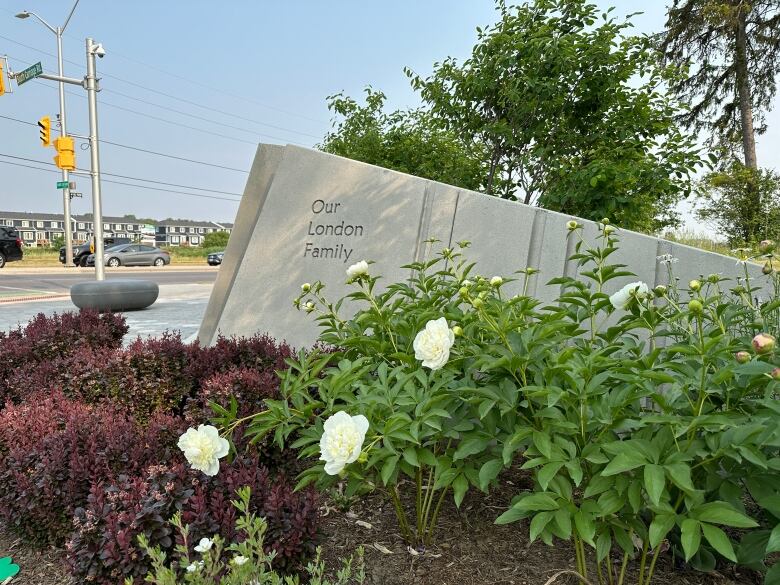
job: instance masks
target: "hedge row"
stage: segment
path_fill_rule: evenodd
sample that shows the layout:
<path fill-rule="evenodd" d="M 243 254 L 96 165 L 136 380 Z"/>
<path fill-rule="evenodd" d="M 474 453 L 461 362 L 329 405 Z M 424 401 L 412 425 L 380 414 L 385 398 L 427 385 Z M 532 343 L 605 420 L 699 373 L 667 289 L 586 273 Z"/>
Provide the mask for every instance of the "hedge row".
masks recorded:
<path fill-rule="evenodd" d="M 114 584 L 133 576 L 139 584 L 150 566 L 145 553 L 136 546 L 139 533 L 172 555 L 176 540 L 168 519 L 178 510 L 192 527 L 193 541 L 218 533 L 233 539 L 234 509 L 230 502 L 239 486 L 251 486 L 254 509 L 268 520 L 267 547 L 277 552 L 276 566 L 293 572 L 313 553 L 317 532 L 317 494 L 312 490 L 295 493 L 281 465 L 296 455 L 275 453 L 266 446 L 237 445 L 239 453 L 232 461 L 223 461 L 219 475 L 211 478 L 189 468 L 175 443 L 185 428 L 208 421 L 211 401 L 226 406 L 234 396 L 245 414 L 261 409 L 264 399 L 278 396 L 279 381 L 275 371 L 285 368 L 292 349 L 265 336 L 237 339 L 220 338 L 212 348 L 183 343 L 179 335 L 167 334 L 157 339 L 137 340 L 122 348 L 127 328 L 123 317 L 84 311 L 47 317 L 40 314 L 25 327 L 0 336 L 0 407 L 0 476 L 0 521 L 32 543 L 66 545 L 68 565 L 79 582 Z"/>

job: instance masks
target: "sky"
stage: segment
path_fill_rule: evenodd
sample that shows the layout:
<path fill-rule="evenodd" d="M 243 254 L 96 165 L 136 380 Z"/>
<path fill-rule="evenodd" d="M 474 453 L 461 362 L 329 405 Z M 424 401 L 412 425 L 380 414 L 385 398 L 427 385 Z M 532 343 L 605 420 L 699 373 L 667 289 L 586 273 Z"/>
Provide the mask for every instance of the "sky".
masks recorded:
<path fill-rule="evenodd" d="M 89 36 L 104 46 L 107 55 L 96 63 L 102 91 L 98 95 L 99 128 L 104 214 L 233 221 L 258 142 L 315 146 L 332 125 L 326 97 L 341 91 L 358 98 L 367 84 L 387 94 L 389 108 L 415 107 L 420 103 L 403 72 L 404 66 L 426 76 L 435 63 L 447 57 L 467 58 L 476 40 L 476 27 L 489 25 L 497 20 L 493 0 L 359 0 L 261 0 L 218 3 L 212 0 L 132 1 L 81 0 L 62 40 L 66 76 L 80 78 L 85 74 L 85 38 Z M 36 121 L 46 113 L 54 120 L 59 109 L 56 82 L 33 80 L 0 97 L 0 211 L 62 212 L 62 197 L 55 184 L 60 172 L 49 163 L 56 152 L 40 145 Z M 75 0 L 0 0 L 0 55 L 7 55 L 11 68 L 17 72 L 40 60 L 46 73 L 56 73 L 56 38 L 38 20 L 13 18 L 21 10 L 32 10 L 55 27 L 63 24 Z M 661 31 L 665 18 L 666 0 L 595 0 L 600 7 L 616 6 L 615 15 L 644 12 L 632 19 L 638 32 Z M 68 131 L 88 135 L 86 91 L 77 86 L 68 86 L 66 98 Z M 758 155 L 761 166 L 780 167 L 780 149 L 772 148 L 780 136 L 780 113 L 769 116 L 769 132 L 758 140 Z M 74 178 L 83 197 L 73 200 L 73 213 L 92 211 L 89 177 Z M 77 166 L 88 169 L 89 154 L 77 140 Z"/>

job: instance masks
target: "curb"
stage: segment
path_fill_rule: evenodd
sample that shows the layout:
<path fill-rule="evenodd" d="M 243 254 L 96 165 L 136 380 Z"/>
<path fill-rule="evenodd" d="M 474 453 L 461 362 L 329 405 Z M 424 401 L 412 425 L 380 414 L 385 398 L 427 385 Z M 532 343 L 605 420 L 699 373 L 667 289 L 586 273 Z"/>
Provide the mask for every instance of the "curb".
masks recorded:
<path fill-rule="evenodd" d="M 69 294 L 51 294 L 49 295 L 32 295 L 15 297 L 5 298 L 0 298 L 0 304 L 44 300 L 57 300 L 71 297 Z"/>

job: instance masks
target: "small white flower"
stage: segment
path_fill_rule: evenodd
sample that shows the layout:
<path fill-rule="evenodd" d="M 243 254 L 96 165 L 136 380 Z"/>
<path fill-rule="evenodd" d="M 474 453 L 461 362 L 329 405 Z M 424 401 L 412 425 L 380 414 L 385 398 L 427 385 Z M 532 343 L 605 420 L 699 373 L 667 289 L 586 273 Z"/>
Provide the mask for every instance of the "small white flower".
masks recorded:
<path fill-rule="evenodd" d="M 622 289 L 621 289 L 609 297 L 611 304 L 617 309 L 622 310 L 626 308 L 630 302 L 632 298 L 643 299 L 649 296 L 649 288 L 646 283 L 639 281 L 625 285 Z"/>
<path fill-rule="evenodd" d="M 199 561 L 197 562 L 193 562 L 189 565 L 186 568 L 187 572 L 194 572 L 200 568 L 204 565 L 203 561 Z"/>
<path fill-rule="evenodd" d="M 349 267 L 346 272 L 347 276 L 351 281 L 361 276 L 367 275 L 369 267 L 367 261 L 363 260 L 350 266 Z"/>
<path fill-rule="evenodd" d="M 233 563 L 238 566 L 244 565 L 249 560 L 248 558 L 241 555 L 238 555 L 233 558 Z"/>
<path fill-rule="evenodd" d="M 679 259 L 674 257 L 670 254 L 664 254 L 657 257 L 658 262 L 663 265 L 669 265 L 677 263 Z"/>
<path fill-rule="evenodd" d="M 196 552 L 203 553 L 208 551 L 212 548 L 213 544 L 212 540 L 208 538 L 202 538 L 197 546 L 193 547 Z"/>
<path fill-rule="evenodd" d="M 436 320 L 431 320 L 427 322 L 425 328 L 417 334 L 412 345 L 415 351 L 415 358 L 422 361 L 422 365 L 433 370 L 437 370 L 443 367 L 449 359 L 450 349 L 454 343 L 455 337 L 454 333 L 449 327 L 445 318 L 442 317 Z"/>
<path fill-rule="evenodd" d="M 465 287 L 469 287 L 473 284 L 470 280 L 466 279 L 460 284 Z"/>
<path fill-rule="evenodd" d="M 187 460 L 193 468 L 202 471 L 205 475 L 214 476 L 219 472 L 219 459 L 227 455 L 229 451 L 229 442 L 220 436 L 217 429 L 210 425 L 199 425 L 197 429 L 191 428 L 179 437 L 178 446 L 183 452 Z"/>
<path fill-rule="evenodd" d="M 503 282 L 503 278 L 500 276 L 494 276 L 490 279 L 490 283 L 492 287 L 497 287 L 504 283 Z"/>
<path fill-rule="evenodd" d="M 324 468 L 325 472 L 330 475 L 337 475 L 343 470 L 345 466 L 357 460 L 360 455 L 362 447 L 369 424 L 365 416 L 361 415 L 351 416 L 342 410 L 327 418 L 324 424 L 324 431 L 320 441 L 321 460 L 326 462 Z"/>

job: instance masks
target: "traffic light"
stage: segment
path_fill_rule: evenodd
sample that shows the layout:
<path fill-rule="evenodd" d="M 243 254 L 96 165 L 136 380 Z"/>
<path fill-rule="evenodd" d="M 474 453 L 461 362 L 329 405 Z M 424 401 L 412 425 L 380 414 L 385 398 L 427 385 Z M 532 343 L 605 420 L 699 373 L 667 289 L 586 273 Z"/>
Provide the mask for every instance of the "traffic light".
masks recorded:
<path fill-rule="evenodd" d="M 5 92 L 5 77 L 4 66 L 3 61 L 0 61 L 0 96 L 2 96 Z"/>
<path fill-rule="evenodd" d="M 38 125 L 40 128 L 40 138 L 43 146 L 46 147 L 51 146 L 51 120 L 49 116 L 44 116 L 38 121 Z"/>
<path fill-rule="evenodd" d="M 63 136 L 55 139 L 54 142 L 54 147 L 58 153 L 54 158 L 55 165 L 59 168 L 65 170 L 75 170 L 76 166 L 75 161 L 74 139 L 68 136 Z"/>

